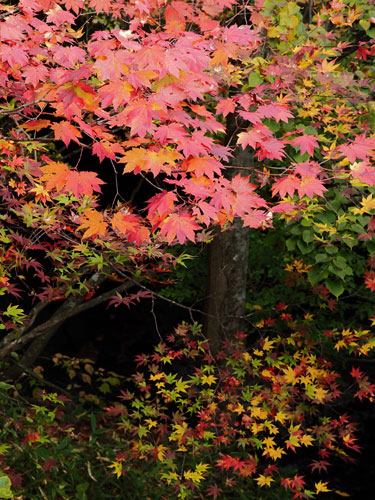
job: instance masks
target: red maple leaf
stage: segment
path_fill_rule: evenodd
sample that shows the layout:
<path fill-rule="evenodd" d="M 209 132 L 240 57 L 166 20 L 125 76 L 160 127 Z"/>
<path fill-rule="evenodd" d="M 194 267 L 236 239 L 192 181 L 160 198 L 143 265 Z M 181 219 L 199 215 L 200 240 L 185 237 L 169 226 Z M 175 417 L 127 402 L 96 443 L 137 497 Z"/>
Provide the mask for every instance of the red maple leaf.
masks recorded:
<path fill-rule="evenodd" d="M 363 134 L 356 137 L 354 141 L 350 144 L 346 144 L 342 145 L 338 148 L 351 163 L 357 159 L 361 159 L 363 160 L 372 155 L 372 153 L 375 148 L 375 137 L 367 138 Z"/>
<path fill-rule="evenodd" d="M 177 199 L 176 194 L 172 191 L 167 191 L 165 190 L 161 193 L 159 193 L 151 198 L 148 202 L 148 218 L 154 226 L 156 221 L 162 220 L 169 214 L 174 210 Z"/>
<path fill-rule="evenodd" d="M 85 195 L 90 196 L 94 193 L 92 191 L 101 192 L 100 185 L 106 183 L 99 178 L 95 172 L 85 171 L 77 172 L 79 171 L 70 171 L 67 176 L 64 191 L 68 192 L 71 191 L 74 196 L 78 197 L 81 195 Z"/>
<path fill-rule="evenodd" d="M 54 131 L 55 135 L 55 139 L 60 139 L 64 142 L 65 146 L 68 146 L 71 140 L 75 141 L 75 142 L 79 143 L 78 137 L 79 138 L 83 137 L 82 136 L 79 130 L 73 125 L 68 121 L 65 120 L 58 123 L 54 123 L 51 127 Z"/>
<path fill-rule="evenodd" d="M 304 133 L 304 135 L 297 137 L 291 141 L 294 146 L 299 146 L 301 154 L 303 154 L 307 152 L 310 156 L 312 156 L 314 152 L 314 148 L 318 148 L 319 146 L 317 138 L 313 135 L 305 135 Z"/>
<path fill-rule="evenodd" d="M 269 103 L 259 106 L 258 111 L 259 115 L 263 118 L 270 118 L 274 119 L 278 122 L 281 121 L 288 122 L 288 118 L 293 118 L 293 114 L 288 110 L 286 106 L 279 103 Z"/>
<path fill-rule="evenodd" d="M 222 491 L 216 484 L 215 482 L 214 484 L 209 486 L 206 490 L 207 495 L 212 496 L 213 498 L 213 500 L 217 500 Z"/>
<path fill-rule="evenodd" d="M 375 168 L 370 165 L 367 161 L 363 161 L 359 163 L 353 163 L 350 168 L 351 174 L 354 178 L 358 178 L 362 182 L 370 186 L 375 186 Z"/>
<path fill-rule="evenodd" d="M 176 237 L 180 244 L 183 244 L 187 239 L 191 241 L 195 241 L 195 233 L 194 231 L 199 229 L 198 224 L 194 220 L 191 215 L 186 212 L 181 211 L 180 213 L 174 213 L 169 215 L 165 221 L 161 224 L 160 233 L 166 236 L 168 243 L 171 244 Z"/>
<path fill-rule="evenodd" d="M 89 6 L 95 10 L 97 12 L 103 11 L 108 14 L 111 10 L 112 0 L 90 0 Z"/>
<path fill-rule="evenodd" d="M 226 99 L 224 99 L 219 102 L 216 107 L 217 114 L 218 114 L 222 113 L 225 118 L 229 113 L 232 113 L 235 109 L 235 104 L 234 99 L 230 98 Z"/>
<path fill-rule="evenodd" d="M 316 177 L 310 177 L 306 176 L 301 179 L 298 187 L 297 188 L 298 194 L 301 198 L 305 195 L 312 199 L 314 195 L 323 196 L 323 192 L 327 190 L 326 189 L 323 184 L 321 180 Z"/>
<path fill-rule="evenodd" d="M 272 194 L 274 197 L 277 193 L 282 199 L 287 194 L 292 197 L 294 193 L 299 186 L 299 179 L 295 174 L 291 174 L 277 180 L 272 187 Z"/>
<path fill-rule="evenodd" d="M 357 368 L 352 367 L 350 374 L 353 378 L 357 378 L 361 379 L 362 378 L 364 374 L 360 370 L 357 366 Z"/>
<path fill-rule="evenodd" d="M 375 271 L 371 270 L 371 271 L 366 272 L 364 276 L 365 282 L 366 287 L 369 288 L 373 293 L 375 290 Z"/>

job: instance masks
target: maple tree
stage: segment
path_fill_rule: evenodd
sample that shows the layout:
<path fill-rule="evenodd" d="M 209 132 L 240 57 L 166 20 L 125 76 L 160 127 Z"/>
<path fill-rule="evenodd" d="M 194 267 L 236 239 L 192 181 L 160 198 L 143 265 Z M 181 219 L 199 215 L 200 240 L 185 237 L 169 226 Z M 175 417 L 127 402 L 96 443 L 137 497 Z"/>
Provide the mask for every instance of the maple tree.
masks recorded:
<path fill-rule="evenodd" d="M 177 243 L 210 241 L 216 227 L 224 231 L 240 220 L 243 227 L 269 229 L 277 219 L 285 222 L 290 233 L 287 243 L 290 252 L 303 252 L 311 285 L 324 286 L 337 299 L 356 273 L 364 276 L 367 288 L 374 291 L 374 161 L 375 139 L 372 135 L 374 78 L 370 60 L 374 52 L 374 13 L 366 2 L 303 2 L 258 0 L 251 4 L 232 0 L 190 2 L 94 0 L 25 0 L 0 4 L 0 110 L 2 129 L 0 140 L 1 215 L 1 290 L 2 299 L 0 358 L 23 349 L 20 368 L 30 366 L 41 348 L 34 343 L 53 334 L 65 319 L 107 300 L 115 305 L 131 303 L 150 293 L 142 284 L 184 260 L 169 253 L 167 248 Z M 119 187 L 137 175 L 149 185 L 153 195 L 141 206 L 130 202 L 133 195 Z M 374 346 L 367 333 L 349 330 L 337 344 L 338 348 L 350 345 L 355 352 L 368 354 Z M 335 377 L 321 372 L 321 386 L 300 397 L 324 402 Z M 225 454 L 218 465 L 239 471 L 252 465 Z M 232 163 L 234 149 L 251 152 L 254 162 L 240 167 Z M 357 246 L 370 252 L 365 266 L 355 268 L 351 251 Z M 372 398 L 373 387 L 359 371 L 352 374 L 362 384 L 358 394 Z M 304 481 L 298 475 L 283 484 L 303 498 Z M 192 485 L 198 484 L 207 470 L 203 466 L 184 478 Z M 301 382 L 293 364 L 281 376 L 286 383 Z M 113 173 L 113 196 L 110 202 L 101 193 L 108 183 L 108 169 Z M 290 437 L 291 449 L 304 438 L 298 428 Z M 258 485 L 269 486 L 271 474 L 260 474 Z M 271 378 L 280 376 L 275 372 L 260 375 L 262 382 Z M 112 280 L 118 284 L 104 291 L 102 284 Z M 97 167 L 89 171 L 87 152 Z M 227 134 L 229 121 L 235 124 L 230 139 Z M 219 496 L 216 485 L 211 485 L 211 496 Z M 326 491 L 321 482 L 315 493 Z M 50 315 L 41 322 L 41 311 Z M 271 441 L 262 444 L 274 451 Z M 335 331 L 327 339 L 341 335 Z"/>

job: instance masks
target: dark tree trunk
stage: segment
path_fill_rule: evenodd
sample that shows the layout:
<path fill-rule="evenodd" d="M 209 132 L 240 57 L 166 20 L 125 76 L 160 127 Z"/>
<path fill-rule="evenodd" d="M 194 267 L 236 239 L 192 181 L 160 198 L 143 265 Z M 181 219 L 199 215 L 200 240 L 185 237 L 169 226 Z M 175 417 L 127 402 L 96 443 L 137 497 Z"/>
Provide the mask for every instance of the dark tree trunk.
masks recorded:
<path fill-rule="evenodd" d="M 246 327 L 245 315 L 246 293 L 248 277 L 248 265 L 250 234 L 249 228 L 243 228 L 241 220 L 235 220 L 232 228 L 217 235 L 209 246 L 208 259 L 208 280 L 205 309 L 206 314 L 205 325 L 205 333 L 210 342 L 213 353 L 218 350 L 223 339 L 232 337 L 238 330 L 242 330 Z M 231 162 L 231 166 L 245 167 L 250 168 L 253 164 L 253 157 L 250 151 L 236 148 Z M 227 132 L 228 141 L 233 143 L 236 139 L 237 125 L 234 121 L 233 116 L 228 115 Z M 250 171 L 232 168 L 228 168 L 226 177 L 231 178 L 240 172 L 248 176 Z"/>

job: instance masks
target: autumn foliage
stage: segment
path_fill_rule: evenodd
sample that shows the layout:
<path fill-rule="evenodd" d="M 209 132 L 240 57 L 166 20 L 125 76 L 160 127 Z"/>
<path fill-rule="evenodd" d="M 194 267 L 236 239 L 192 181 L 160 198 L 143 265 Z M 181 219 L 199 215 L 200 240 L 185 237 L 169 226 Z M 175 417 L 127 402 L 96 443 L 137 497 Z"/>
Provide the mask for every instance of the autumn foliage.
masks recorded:
<path fill-rule="evenodd" d="M 5 359 L 60 323 L 74 306 L 80 312 L 106 299 L 111 305 L 129 305 L 154 292 L 140 283 L 165 282 L 164 274 L 184 260 L 167 249 L 175 244 L 210 242 L 215 231 L 229 230 L 234 220 L 241 219 L 243 226 L 263 230 L 284 223 L 288 233 L 286 244 L 291 254 L 303 253 L 304 273 L 313 287 L 329 297 L 328 307 L 335 309 L 336 299 L 363 279 L 368 290 L 375 291 L 374 51 L 375 11 L 364 1 L 302 2 L 257 0 L 251 3 L 236 0 L 22 0 L 0 4 L 0 294 L 2 295 L 0 357 Z M 130 463 L 150 460 L 158 465 L 152 479 L 178 498 L 222 497 L 232 488 L 268 487 L 276 483 L 295 498 L 310 498 L 328 489 L 326 481 L 312 483 L 296 471 L 292 476 L 283 473 L 283 455 L 314 446 L 319 454 L 310 461 L 311 470 L 324 470 L 333 455 L 345 456 L 356 448 L 353 425 L 344 414 L 334 417 L 325 408 L 342 394 L 330 362 L 315 352 L 316 335 L 309 335 L 285 310 L 276 320 L 287 322 L 288 333 L 285 330 L 248 341 L 246 332 L 225 343 L 222 352 L 213 356 L 205 340 L 190 337 L 189 327 L 182 327 L 170 338 L 171 346 L 161 345 L 152 357 L 139 357 L 140 373 L 135 378 L 137 394 L 122 392 L 126 402 L 107 408 L 107 418 L 122 417 L 110 427 L 118 429 L 117 455 L 110 457 L 115 477 L 129 473 Z M 371 331 L 361 327 L 324 331 L 324 340 L 356 356 L 371 354 L 375 343 Z M 45 422 L 38 428 L 28 428 L 24 438 L 31 448 L 37 448 L 45 425 L 46 442 L 59 433 L 51 416 L 50 429 Z M 359 388 L 354 394 L 361 399 L 373 399 L 375 387 L 359 368 L 352 368 L 351 376 Z M 187 359 L 188 375 L 166 370 L 172 361 Z M 144 199 L 134 203 L 136 178 L 148 187 Z M 237 166 L 234 150 L 248 153 L 249 165 Z M 118 284 L 99 297 L 104 281 Z M 39 322 L 38 313 L 51 311 L 50 320 Z M 55 304 L 62 303 L 61 316 L 55 319 Z"/>

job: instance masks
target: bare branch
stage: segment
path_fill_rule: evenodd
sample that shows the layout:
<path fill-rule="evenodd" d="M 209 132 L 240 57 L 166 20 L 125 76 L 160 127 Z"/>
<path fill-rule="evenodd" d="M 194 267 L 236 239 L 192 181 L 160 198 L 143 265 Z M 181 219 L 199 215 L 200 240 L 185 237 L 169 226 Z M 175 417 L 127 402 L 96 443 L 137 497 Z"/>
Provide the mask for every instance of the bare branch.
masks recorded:
<path fill-rule="evenodd" d="M 131 281 L 129 281 L 124 283 L 112 290 L 81 304 L 77 305 L 83 298 L 82 296 L 72 297 L 72 299 L 76 299 L 76 303 L 74 300 L 68 301 L 61 306 L 52 316 L 49 320 L 37 326 L 23 336 L 8 343 L 0 342 L 0 359 L 4 358 L 10 353 L 20 350 L 22 347 L 51 329 L 61 324 L 69 318 L 73 317 L 106 301 L 115 294 L 130 288 L 135 284 Z"/>

